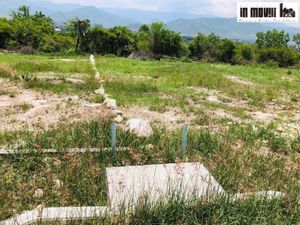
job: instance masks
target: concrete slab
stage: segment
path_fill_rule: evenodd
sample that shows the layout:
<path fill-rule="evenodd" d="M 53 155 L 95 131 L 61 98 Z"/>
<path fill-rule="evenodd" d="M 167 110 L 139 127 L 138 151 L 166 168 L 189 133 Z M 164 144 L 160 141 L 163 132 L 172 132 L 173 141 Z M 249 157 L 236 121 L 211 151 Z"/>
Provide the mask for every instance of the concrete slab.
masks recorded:
<path fill-rule="evenodd" d="M 200 197 L 206 195 L 216 195 L 221 194 L 225 191 L 220 185 L 202 164 L 198 162 L 194 163 L 184 163 L 166 164 L 154 165 L 136 166 L 116 167 L 106 168 L 108 187 L 108 200 L 112 207 L 118 207 L 124 205 L 129 206 L 133 206 L 144 200 L 154 202 L 160 199 L 167 199 L 175 194 L 185 198 Z"/>

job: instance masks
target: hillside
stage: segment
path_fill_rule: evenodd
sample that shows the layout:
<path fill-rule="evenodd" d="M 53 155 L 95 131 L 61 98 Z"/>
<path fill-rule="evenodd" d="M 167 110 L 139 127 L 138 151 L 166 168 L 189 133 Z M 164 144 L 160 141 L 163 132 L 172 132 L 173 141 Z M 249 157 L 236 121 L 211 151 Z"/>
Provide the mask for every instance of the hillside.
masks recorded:
<path fill-rule="evenodd" d="M 128 25 L 134 23 L 134 21 L 126 18 L 120 17 L 97 8 L 92 6 L 85 6 L 65 13 L 59 12 L 48 15 L 53 18 L 57 24 L 62 24 L 65 22 L 75 18 L 84 19 L 89 19 L 93 25 L 101 25 L 104 27 L 111 27 L 119 25 Z"/>
<path fill-rule="evenodd" d="M 57 25 L 61 25 L 68 20 L 76 18 L 85 19 L 89 19 L 93 25 L 101 25 L 104 27 L 110 27 L 118 25 L 124 25 L 135 31 L 142 23 L 150 23 L 154 21 L 161 21 L 166 23 L 166 27 L 187 36 L 194 36 L 200 32 L 205 34 L 214 33 L 223 37 L 240 40 L 249 41 L 255 40 L 257 32 L 266 31 L 275 28 L 283 30 L 293 35 L 300 32 L 300 28 L 285 25 L 271 24 L 245 24 L 237 23 L 235 18 L 214 18 L 204 15 L 198 15 L 182 12 L 155 12 L 135 9 L 103 8 L 98 8 L 94 6 L 86 6 L 75 4 L 58 4 L 47 1 L 12 0 L 8 2 L 0 1 L 0 16 L 9 16 L 12 11 L 17 9 L 21 5 L 26 5 L 30 7 L 32 12 L 37 11 L 41 11 L 52 18 L 53 18 Z"/>
<path fill-rule="evenodd" d="M 274 28 L 278 28 L 277 24 L 272 25 L 268 24 L 268 25 L 252 23 L 237 23 L 235 18 L 198 18 L 196 19 L 182 19 L 167 23 L 167 28 L 173 30 L 182 34 L 186 36 L 195 36 L 198 32 L 206 34 L 214 33 L 224 37 L 231 38 L 229 39 L 247 40 L 252 41 L 256 39 L 256 32 L 264 32 Z M 290 27 L 284 25 L 280 25 L 279 29 L 284 30 L 292 35 L 296 33 L 300 32 L 300 28 Z"/>

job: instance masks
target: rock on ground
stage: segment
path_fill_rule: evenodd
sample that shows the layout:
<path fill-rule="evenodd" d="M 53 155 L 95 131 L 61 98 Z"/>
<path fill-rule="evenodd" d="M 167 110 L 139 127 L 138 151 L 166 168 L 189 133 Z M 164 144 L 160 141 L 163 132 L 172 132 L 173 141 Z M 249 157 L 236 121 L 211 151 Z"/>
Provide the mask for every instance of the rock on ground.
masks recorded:
<path fill-rule="evenodd" d="M 106 99 L 105 99 L 104 103 L 108 108 L 113 109 L 117 109 L 116 101 L 117 100 L 108 98 Z"/>
<path fill-rule="evenodd" d="M 103 87 L 100 88 L 96 90 L 95 91 L 96 94 L 100 95 L 104 95 L 105 93 L 105 91 Z"/>
<path fill-rule="evenodd" d="M 128 130 L 133 133 L 137 135 L 137 136 L 144 137 L 148 137 L 152 135 L 153 133 L 153 131 L 150 125 L 150 122 L 146 120 L 140 119 L 131 119 L 127 121 L 126 126 L 127 130 Z"/>

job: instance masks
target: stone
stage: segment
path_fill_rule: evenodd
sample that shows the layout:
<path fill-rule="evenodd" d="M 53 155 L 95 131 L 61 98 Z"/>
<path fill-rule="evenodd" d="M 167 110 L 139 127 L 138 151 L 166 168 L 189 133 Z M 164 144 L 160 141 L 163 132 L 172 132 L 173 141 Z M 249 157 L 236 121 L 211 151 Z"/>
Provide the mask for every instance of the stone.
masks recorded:
<path fill-rule="evenodd" d="M 135 134 L 140 137 L 148 137 L 152 135 L 153 133 L 153 131 L 150 125 L 150 122 L 146 120 L 140 119 L 131 119 L 127 121 L 126 125 L 126 129 L 130 132 Z"/>
<path fill-rule="evenodd" d="M 96 94 L 100 95 L 104 95 L 105 93 L 105 91 L 103 87 L 101 87 L 101 88 L 94 91 Z"/>
<path fill-rule="evenodd" d="M 100 78 L 100 73 L 98 72 L 96 72 L 95 79 L 99 80 Z"/>
<path fill-rule="evenodd" d="M 151 150 L 155 147 L 151 144 L 147 144 L 149 145 L 146 145 L 146 148 L 149 150 Z"/>
<path fill-rule="evenodd" d="M 118 115 L 114 120 L 116 123 L 120 123 L 124 120 L 122 116 Z"/>
<path fill-rule="evenodd" d="M 35 190 L 33 197 L 34 196 L 36 198 L 41 198 L 44 194 L 43 190 L 42 189 L 39 189 Z"/>
<path fill-rule="evenodd" d="M 146 200 L 152 203 L 159 200 L 166 200 L 175 194 L 186 199 L 205 196 L 212 197 L 225 193 L 223 189 L 220 185 L 201 163 L 197 162 L 195 163 L 179 163 L 154 165 L 136 166 L 116 167 L 106 168 L 106 172 L 108 185 L 108 199 L 112 207 L 125 206 L 134 206 L 141 201 Z"/>
<path fill-rule="evenodd" d="M 118 115 L 123 116 L 123 112 L 120 110 L 112 110 L 112 112 L 111 112 L 113 116 L 117 117 Z"/>
<path fill-rule="evenodd" d="M 95 59 L 93 55 L 90 55 L 90 61 L 93 65 L 95 63 Z"/>
<path fill-rule="evenodd" d="M 117 109 L 116 100 L 114 99 L 109 98 L 105 99 L 104 103 L 108 108 L 113 109 Z"/>

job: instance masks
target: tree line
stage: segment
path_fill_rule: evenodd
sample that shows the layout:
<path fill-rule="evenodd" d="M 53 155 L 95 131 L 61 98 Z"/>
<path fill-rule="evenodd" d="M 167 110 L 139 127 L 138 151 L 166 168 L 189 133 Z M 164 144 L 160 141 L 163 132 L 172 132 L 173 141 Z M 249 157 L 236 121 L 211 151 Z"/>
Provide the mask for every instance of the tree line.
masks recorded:
<path fill-rule="evenodd" d="M 154 56 L 158 58 L 162 56 L 181 58 L 184 60 L 199 60 L 215 62 L 222 62 L 235 64 L 256 63 L 264 63 L 273 64 L 284 67 L 299 64 L 300 58 L 300 34 L 295 35 L 292 40 L 296 43 L 296 46 L 287 46 L 291 39 L 289 35 L 283 31 L 273 30 L 257 33 L 257 39 L 255 44 L 248 43 L 244 43 L 220 37 L 214 34 L 206 35 L 200 33 L 195 37 L 185 41 L 179 33 L 166 29 L 163 23 L 157 22 L 147 25 L 141 25 L 137 32 L 133 32 L 129 28 L 122 26 L 116 26 L 112 28 L 106 29 L 99 25 L 91 26 L 90 21 L 75 19 L 66 23 L 59 29 L 56 28 L 53 20 L 45 15 L 41 12 L 30 14 L 30 7 L 22 6 L 16 11 L 12 12 L 10 19 L 4 18 L 0 18 L 0 48 L 29 54 L 34 52 L 53 53 L 67 53 L 71 54 L 82 53 L 113 54 L 119 56 L 126 57 L 135 52 L 142 52 L 152 57 Z"/>

